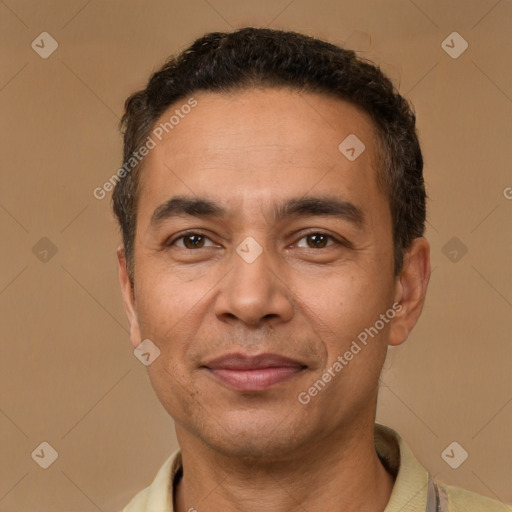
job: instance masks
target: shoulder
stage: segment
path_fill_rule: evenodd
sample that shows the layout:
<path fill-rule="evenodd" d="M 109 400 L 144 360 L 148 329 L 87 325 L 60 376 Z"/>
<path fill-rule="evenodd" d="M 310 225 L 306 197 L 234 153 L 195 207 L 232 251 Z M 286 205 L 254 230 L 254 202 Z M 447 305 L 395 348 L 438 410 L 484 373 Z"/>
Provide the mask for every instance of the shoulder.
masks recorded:
<path fill-rule="evenodd" d="M 126 512 L 145 511 L 147 510 L 147 505 L 149 490 L 149 488 L 145 488 L 136 494 L 125 508 L 123 508 L 122 512 Z"/>
<path fill-rule="evenodd" d="M 439 485 L 441 492 L 444 490 L 448 501 L 449 506 L 448 510 L 451 512 L 512 512 L 512 506 L 506 504 L 502 502 L 491 499 L 470 491 L 461 488 L 440 483 Z"/>
<path fill-rule="evenodd" d="M 149 486 L 137 493 L 127 506 L 121 512 L 172 512 L 173 494 L 173 488 L 172 483 L 175 476 L 181 465 L 181 451 L 177 450 L 167 459 L 156 475 L 153 481 Z"/>

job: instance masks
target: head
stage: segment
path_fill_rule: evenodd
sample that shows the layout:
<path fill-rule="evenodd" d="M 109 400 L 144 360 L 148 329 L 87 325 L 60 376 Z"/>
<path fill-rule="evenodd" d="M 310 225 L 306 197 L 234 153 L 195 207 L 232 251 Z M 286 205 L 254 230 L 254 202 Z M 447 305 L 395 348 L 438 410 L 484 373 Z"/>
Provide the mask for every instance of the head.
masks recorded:
<path fill-rule="evenodd" d="M 161 354 L 147 369 L 160 401 L 176 421 L 178 436 L 189 436 L 216 450 L 240 455 L 283 456 L 341 431 L 355 429 L 374 418 L 379 376 L 388 346 L 403 343 L 421 313 L 430 271 L 428 242 L 424 239 L 425 199 L 421 153 L 411 108 L 377 67 L 358 58 L 354 52 L 297 33 L 248 28 L 227 34 L 213 33 L 202 37 L 152 75 L 146 88 L 128 98 L 122 123 L 124 134 L 124 161 L 134 163 L 114 187 L 113 204 L 124 242 L 118 251 L 121 284 L 134 347 L 147 338 L 159 348 Z M 276 372 L 263 371 L 259 384 L 241 384 L 242 374 L 215 360 L 234 353 L 240 359 L 272 354 L 288 358 Z"/>

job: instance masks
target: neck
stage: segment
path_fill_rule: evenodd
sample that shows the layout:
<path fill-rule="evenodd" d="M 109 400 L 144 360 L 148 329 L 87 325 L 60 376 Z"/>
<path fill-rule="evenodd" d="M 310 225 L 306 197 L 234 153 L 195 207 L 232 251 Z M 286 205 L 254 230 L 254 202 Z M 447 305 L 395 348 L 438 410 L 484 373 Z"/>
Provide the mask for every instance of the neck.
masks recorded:
<path fill-rule="evenodd" d="M 270 458 L 254 460 L 235 460 L 209 448 L 190 434 L 176 427 L 182 453 L 184 474 L 176 489 L 174 508 L 175 512 L 187 512 L 191 510 L 207 510 L 213 512 L 250 512 L 264 510 L 275 512 L 285 512 L 303 509 L 312 512 L 330 510 L 383 512 L 388 502 L 393 486 L 393 478 L 382 465 L 374 447 L 374 422 L 323 439 L 285 458 L 274 459 Z"/>

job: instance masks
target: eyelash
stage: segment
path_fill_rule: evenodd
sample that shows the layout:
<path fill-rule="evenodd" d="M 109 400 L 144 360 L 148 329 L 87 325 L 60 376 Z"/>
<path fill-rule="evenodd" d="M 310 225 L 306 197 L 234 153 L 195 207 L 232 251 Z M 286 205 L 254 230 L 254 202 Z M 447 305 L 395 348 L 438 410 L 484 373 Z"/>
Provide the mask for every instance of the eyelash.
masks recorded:
<path fill-rule="evenodd" d="M 319 250 L 320 249 L 325 249 L 334 245 L 346 246 L 350 245 L 348 241 L 340 240 L 328 233 L 321 231 L 312 231 L 304 234 L 299 240 L 299 241 L 309 236 L 314 235 L 321 235 L 326 237 L 334 242 L 334 244 L 331 244 L 325 247 L 321 247 L 317 249 L 311 247 L 307 247 L 307 249 Z M 175 245 L 177 241 L 189 237 L 196 235 L 196 236 L 200 236 L 211 241 L 211 239 L 205 234 L 199 231 L 189 231 L 182 234 L 173 239 L 166 242 L 165 246 L 169 248 Z M 196 249 L 191 249 L 184 247 L 179 248 L 189 251 L 198 250 Z M 200 247 L 199 249 L 204 249 L 204 247 Z"/>

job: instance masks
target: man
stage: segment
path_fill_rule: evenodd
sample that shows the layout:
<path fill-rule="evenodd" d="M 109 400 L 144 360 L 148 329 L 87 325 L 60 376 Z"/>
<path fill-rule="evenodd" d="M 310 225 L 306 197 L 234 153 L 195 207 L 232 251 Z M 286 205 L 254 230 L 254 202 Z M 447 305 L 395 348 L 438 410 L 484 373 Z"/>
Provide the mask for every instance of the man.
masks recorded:
<path fill-rule="evenodd" d="M 122 229 L 123 244 L 118 251 L 120 279 L 133 346 L 144 356 L 154 391 L 175 422 L 180 450 L 168 459 L 152 483 L 125 508 L 126 512 L 320 511 L 331 510 L 380 512 L 453 510 L 471 512 L 511 510 L 503 504 L 436 482 L 416 461 L 404 441 L 393 430 L 375 424 L 378 382 L 388 346 L 404 343 L 422 311 L 430 272 L 429 244 L 424 237 L 425 199 L 422 156 L 415 131 L 415 118 L 408 105 L 378 68 L 357 58 L 353 52 L 295 33 L 248 28 L 227 34 L 213 33 L 203 37 L 152 75 L 146 88 L 127 99 L 124 118 L 124 163 L 113 196 L 114 210 Z"/>

